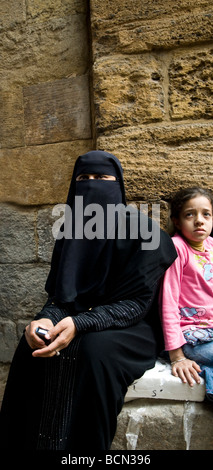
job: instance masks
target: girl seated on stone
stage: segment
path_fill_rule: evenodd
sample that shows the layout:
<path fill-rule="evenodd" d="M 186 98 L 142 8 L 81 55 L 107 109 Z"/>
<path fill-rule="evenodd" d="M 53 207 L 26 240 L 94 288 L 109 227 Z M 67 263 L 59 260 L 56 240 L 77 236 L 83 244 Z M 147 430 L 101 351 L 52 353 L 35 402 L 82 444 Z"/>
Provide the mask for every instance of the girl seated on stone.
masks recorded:
<path fill-rule="evenodd" d="M 165 273 L 160 299 L 163 330 L 164 334 L 165 348 L 169 353 L 172 369 L 172 374 L 181 378 L 183 382 L 193 386 L 194 382 L 200 383 L 200 375 L 204 377 L 206 382 L 206 395 L 209 400 L 213 400 L 213 240 L 210 235 L 212 230 L 213 198 L 211 192 L 198 187 L 181 189 L 176 193 L 171 202 L 171 217 L 175 230 L 175 234 L 172 238 L 178 254 L 177 258 L 170 268 Z"/>

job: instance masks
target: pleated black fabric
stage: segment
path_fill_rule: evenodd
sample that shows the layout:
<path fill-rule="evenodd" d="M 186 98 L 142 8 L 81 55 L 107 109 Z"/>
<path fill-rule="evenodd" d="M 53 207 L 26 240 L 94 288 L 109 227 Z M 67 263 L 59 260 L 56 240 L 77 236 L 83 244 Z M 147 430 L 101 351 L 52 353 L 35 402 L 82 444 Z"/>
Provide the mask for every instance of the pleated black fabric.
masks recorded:
<path fill-rule="evenodd" d="M 61 239 L 56 241 L 50 271 L 46 285 L 49 298 L 42 310 L 36 315 L 35 319 L 50 318 L 55 325 L 67 316 L 72 316 L 78 333 L 68 347 L 62 350 L 60 356 L 47 359 L 33 358 L 31 350 L 23 337 L 14 356 L 5 392 L 0 419 L 0 444 L 2 449 L 17 449 L 66 450 L 78 453 L 105 450 L 109 449 L 115 433 L 117 416 L 121 409 L 128 386 L 148 369 L 154 366 L 157 353 L 157 340 L 160 336 L 158 312 L 152 309 L 161 277 L 177 256 L 171 239 L 164 231 L 160 231 L 159 247 L 142 250 L 143 239 L 139 229 L 139 223 L 146 224 L 150 232 L 159 228 L 153 221 L 135 210 L 131 216 L 135 221 L 135 237 L 131 237 L 130 216 L 125 209 L 125 196 L 121 164 L 112 154 L 94 151 L 80 157 L 76 163 L 67 201 L 69 207 L 73 209 L 75 194 L 85 196 L 85 204 L 98 201 L 104 208 L 113 201 L 115 204 L 122 203 L 122 207 L 116 218 L 115 238 L 110 239 L 90 240 Z M 115 176 L 117 181 L 92 181 L 76 183 L 76 176 L 80 173 L 101 173 Z M 121 240 L 118 235 L 118 221 L 126 226 L 126 237 Z M 76 220 L 72 211 L 72 222 Z"/>
<path fill-rule="evenodd" d="M 140 320 L 137 324 L 127 328 L 105 330 L 98 333 L 94 332 L 78 335 L 67 348 L 62 351 L 60 356 L 41 360 L 32 358 L 31 351 L 23 337 L 14 358 L 8 381 L 1 413 L 1 434 L 0 449 L 5 450 L 21 451 L 28 450 L 64 450 L 82 455 L 90 453 L 109 449 L 116 430 L 117 417 L 122 408 L 128 385 L 141 376 L 148 369 L 154 366 L 156 354 L 156 342 L 151 328 L 144 320 Z"/>

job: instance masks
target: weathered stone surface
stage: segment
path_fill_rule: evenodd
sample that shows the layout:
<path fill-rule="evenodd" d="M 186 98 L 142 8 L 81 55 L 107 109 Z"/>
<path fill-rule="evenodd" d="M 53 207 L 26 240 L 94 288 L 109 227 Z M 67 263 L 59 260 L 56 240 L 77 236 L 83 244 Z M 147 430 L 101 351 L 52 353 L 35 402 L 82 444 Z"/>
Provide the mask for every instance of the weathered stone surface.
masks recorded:
<path fill-rule="evenodd" d="M 21 208 L 20 207 L 7 204 L 1 204 L 0 207 L 0 263 L 23 263 L 36 261 L 36 251 L 35 228 L 36 214 L 35 210 L 29 210 Z"/>
<path fill-rule="evenodd" d="M 1 287 L 0 294 L 1 318 L 6 318 L 10 320 L 17 321 L 18 319 L 33 318 L 40 310 L 46 301 L 47 295 L 44 290 L 46 280 L 49 270 L 49 264 L 35 264 L 0 264 L 0 271 Z"/>
<path fill-rule="evenodd" d="M 134 200 L 157 201 L 159 198 L 165 200 L 170 199 L 172 193 L 181 187 L 200 184 L 213 190 L 213 148 L 212 144 L 213 128 L 212 124 L 199 123 L 174 125 L 163 123 L 162 124 L 122 129 L 108 135 L 99 136 L 98 141 L 98 147 L 113 153 L 119 158 L 124 168 L 125 183 L 128 200 Z"/>
<path fill-rule="evenodd" d="M 57 218 L 52 215 L 52 206 L 51 208 L 39 209 L 38 214 L 37 226 L 38 244 L 38 258 L 40 261 L 49 262 L 51 261 L 52 253 L 55 241 L 52 231 L 53 226 Z"/>
<path fill-rule="evenodd" d="M 11 0 L 10 2 L 10 6 L 8 9 L 8 4 L 7 0 L 1 0 L 0 5 L 0 25 L 1 29 L 4 28 L 14 27 L 14 22 L 18 23 L 22 22 L 26 20 L 26 9 L 25 2 L 22 0 Z M 14 11 L 15 13 L 15 22 L 14 19 Z"/>
<path fill-rule="evenodd" d="M 162 0 L 161 2 L 148 0 L 141 2 L 141 0 L 132 0 L 128 2 L 121 0 L 114 2 L 112 7 L 110 0 L 103 2 L 96 0 L 91 0 L 92 23 L 93 35 L 93 48 L 95 57 L 102 55 L 109 55 L 120 52 L 132 54 L 147 51 L 154 49 L 175 47 L 186 44 L 192 44 L 198 42 L 212 40 L 212 1 L 202 0 L 195 5 L 193 0 L 185 0 L 177 3 L 169 2 Z"/>
<path fill-rule="evenodd" d="M 50 16 L 52 17 L 72 15 L 79 14 L 87 12 L 88 5 L 87 4 L 87 0 L 46 0 L 45 3 L 41 0 L 34 1 L 30 0 L 26 0 L 26 8 L 28 16 L 34 19 L 38 19 L 43 21 Z"/>
<path fill-rule="evenodd" d="M 148 210 L 146 209 L 145 213 L 147 213 L 149 217 L 155 220 L 159 225 L 160 223 L 160 227 L 166 231 L 169 231 L 170 227 L 169 208 L 169 203 L 159 199 L 158 199 L 151 201 L 149 198 L 149 201 L 144 200 L 140 201 L 136 200 L 135 201 L 127 200 L 127 204 L 131 204 L 139 210 L 144 211 L 143 206 L 144 205 L 148 206 Z M 157 217 L 155 211 L 153 204 L 158 206 L 159 208 L 160 220 L 157 212 Z"/>
<path fill-rule="evenodd" d="M 198 119 L 203 118 L 208 119 L 212 119 L 213 113 L 213 102 L 212 98 L 213 92 L 213 49 L 205 49 L 179 55 L 172 60 L 169 71 L 169 98 L 171 105 L 171 115 L 172 119 Z"/>
<path fill-rule="evenodd" d="M 135 56 L 134 58 L 122 56 L 110 58 L 103 58 L 95 63 L 93 68 L 94 76 L 94 100 L 96 108 L 96 126 L 98 132 L 111 131 L 116 128 L 126 126 L 133 126 L 141 124 L 144 122 L 161 121 L 164 115 L 164 96 L 162 86 L 162 78 L 161 65 L 158 60 L 153 57 L 141 57 Z"/>
<path fill-rule="evenodd" d="M 15 323 L 9 320 L 0 320 L 0 362 L 6 363 L 11 361 L 17 344 L 16 326 Z"/>
<path fill-rule="evenodd" d="M 23 334 L 24 329 L 29 322 L 29 319 L 19 320 L 17 323 L 10 320 L 5 320 L 1 319 L 0 322 L 0 365 L 1 363 L 0 370 L 0 403 L 6 382 L 8 371 L 9 373 L 8 367 L 5 366 L 6 363 L 10 363 L 12 359 L 17 346 L 20 339 Z"/>
<path fill-rule="evenodd" d="M 25 141 L 24 138 L 24 120 L 23 99 L 22 92 L 21 87 L 14 90 L 0 90 L 0 120 L 1 124 L 0 129 L 0 139 L 1 147 L 7 147 L 7 148 L 24 146 Z"/>
<path fill-rule="evenodd" d="M 18 204 L 31 205 L 53 204 L 66 202 L 67 194 L 71 179 L 74 163 L 76 159 L 79 155 L 93 149 L 92 140 L 82 140 L 80 141 L 64 142 L 62 143 L 13 149 L 4 149 L 0 150 L 0 201 L 8 202 L 14 202 Z"/>
<path fill-rule="evenodd" d="M 4 89 L 8 89 L 10 85 L 17 86 L 24 86 L 52 80 L 62 79 L 76 74 L 81 75 L 85 74 L 88 68 L 88 40 L 86 18 L 86 14 L 66 15 L 61 14 L 61 17 L 52 17 L 50 12 L 50 17 L 45 21 L 28 21 L 18 24 L 14 21 L 9 30 L 0 29 L 1 56 L 0 73 L 1 85 Z"/>
<path fill-rule="evenodd" d="M 189 408 L 189 414 L 188 412 L 189 425 L 191 419 L 191 426 L 190 433 L 191 431 L 190 442 L 190 450 L 213 450 L 213 428 L 212 430 L 213 422 L 213 412 L 211 404 L 200 407 L 196 402 L 193 407 Z M 192 412 L 193 414 L 193 420 L 192 417 Z"/>
<path fill-rule="evenodd" d="M 26 145 L 32 145 L 45 144 L 55 142 L 76 140 L 81 138 L 90 139 L 91 135 L 90 104 L 88 75 L 59 80 L 55 82 L 49 82 L 24 88 L 24 104 L 25 116 L 26 138 Z"/>
<path fill-rule="evenodd" d="M 1 364 L 0 371 L 0 404 L 1 404 L 3 397 L 4 392 L 7 379 L 10 365 L 8 364 Z"/>
<path fill-rule="evenodd" d="M 118 422 L 117 431 L 111 449 L 114 450 L 200 450 L 208 450 L 212 449 L 212 435 L 213 429 L 212 412 L 212 407 L 204 403 L 172 402 L 165 400 L 142 399 L 125 404 L 118 418 Z"/>
<path fill-rule="evenodd" d="M 212 0 L 199 0 L 195 6 L 192 0 L 183 0 L 179 3 L 175 4 L 166 0 L 143 0 L 143 4 L 140 0 L 115 0 L 112 8 L 111 0 L 107 0 L 103 3 L 98 0 L 91 0 L 91 12 L 92 22 L 97 29 L 104 29 L 104 25 L 113 24 L 118 26 L 128 21 L 131 23 L 136 20 L 143 22 L 144 21 L 168 17 L 175 18 L 186 12 L 195 12 L 199 9 L 200 11 L 204 12 L 210 8 L 212 4 Z"/>

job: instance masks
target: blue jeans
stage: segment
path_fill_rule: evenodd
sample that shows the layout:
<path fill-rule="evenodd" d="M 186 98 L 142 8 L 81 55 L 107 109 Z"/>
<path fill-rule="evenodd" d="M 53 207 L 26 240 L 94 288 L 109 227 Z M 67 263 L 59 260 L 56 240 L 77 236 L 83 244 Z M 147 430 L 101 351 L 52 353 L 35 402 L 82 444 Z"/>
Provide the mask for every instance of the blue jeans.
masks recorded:
<path fill-rule="evenodd" d="M 186 357 L 197 362 L 202 370 L 200 374 L 205 380 L 206 386 L 206 396 L 208 400 L 213 401 L 213 341 L 205 343 L 200 343 L 195 346 L 189 344 L 185 344 L 181 347 Z"/>

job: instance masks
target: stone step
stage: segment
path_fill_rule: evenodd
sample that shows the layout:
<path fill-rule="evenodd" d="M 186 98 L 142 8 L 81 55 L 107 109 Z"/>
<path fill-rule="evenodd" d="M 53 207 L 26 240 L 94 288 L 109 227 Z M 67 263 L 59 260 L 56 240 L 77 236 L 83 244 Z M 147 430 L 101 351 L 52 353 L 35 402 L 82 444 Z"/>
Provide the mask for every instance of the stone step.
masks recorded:
<path fill-rule="evenodd" d="M 203 402 L 180 401 L 159 399 L 151 399 L 144 398 L 125 403 L 118 419 L 117 431 L 110 450 L 146 450 L 150 451 L 155 450 L 213 450 L 213 406 Z"/>
<path fill-rule="evenodd" d="M 200 402 L 204 400 L 205 394 L 205 385 L 203 377 L 200 384 L 194 383 L 194 387 L 190 387 L 188 383 L 184 384 L 179 377 L 174 377 L 171 373 L 171 365 L 163 359 L 158 358 L 154 368 L 147 370 L 143 376 L 139 379 L 134 381 L 132 385 L 128 389 L 125 401 L 141 398 L 151 398 L 175 400 L 182 400 Z"/>
<path fill-rule="evenodd" d="M 159 357 L 154 368 L 149 370 L 139 379 L 135 381 L 128 389 L 123 408 L 118 418 L 117 431 L 111 449 L 112 450 L 213 450 L 213 406 L 204 402 L 205 394 L 205 383 L 202 377 L 200 385 L 195 383 L 193 387 L 183 383 L 179 378 L 174 377 L 171 373 L 171 365 Z"/>

